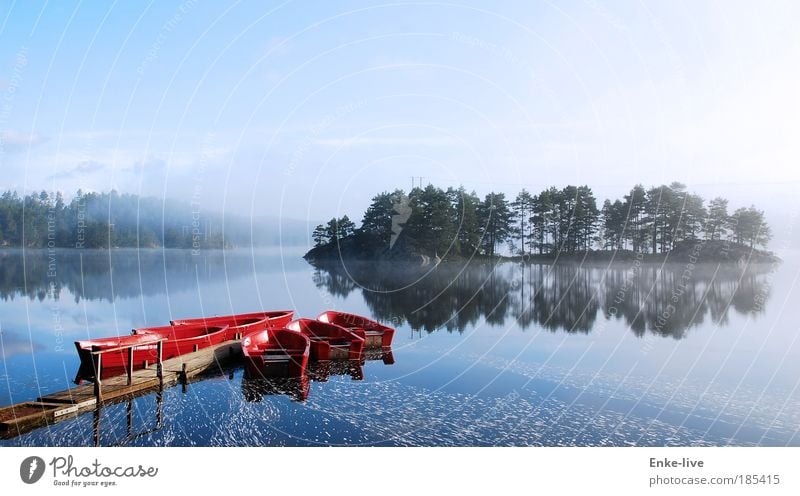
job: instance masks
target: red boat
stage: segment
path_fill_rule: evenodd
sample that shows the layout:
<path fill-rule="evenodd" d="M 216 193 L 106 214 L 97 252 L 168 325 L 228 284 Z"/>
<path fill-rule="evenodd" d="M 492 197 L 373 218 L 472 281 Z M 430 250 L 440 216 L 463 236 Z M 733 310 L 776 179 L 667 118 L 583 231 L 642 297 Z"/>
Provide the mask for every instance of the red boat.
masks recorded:
<path fill-rule="evenodd" d="M 371 348 L 376 347 L 380 347 L 387 348 L 391 346 L 392 341 L 395 330 L 376 321 L 359 315 L 330 310 L 322 313 L 317 317 L 317 320 L 337 325 L 352 330 L 360 329 L 364 331 L 365 343 L 365 347 Z"/>
<path fill-rule="evenodd" d="M 128 348 L 133 346 L 133 369 L 143 368 L 145 363 L 153 364 L 157 362 L 157 342 L 163 340 L 162 361 L 172 358 L 223 342 L 227 326 L 188 325 L 177 327 L 170 326 L 134 329 L 131 336 L 115 337 L 76 341 L 75 345 L 81 362 L 78 377 L 91 380 L 95 375 L 95 365 L 93 352 L 106 351 L 102 355 L 101 378 L 124 374 L 130 366 L 128 362 Z"/>
<path fill-rule="evenodd" d="M 302 377 L 305 373 L 310 351 L 310 342 L 309 338 L 300 333 L 284 329 L 268 329 L 251 333 L 245 336 L 242 341 L 242 350 L 249 375 L 256 377 Z"/>
<path fill-rule="evenodd" d="M 290 310 L 259 312 L 222 316 L 174 320 L 170 321 L 172 325 L 192 325 L 203 324 L 209 326 L 229 326 L 224 341 L 233 340 L 238 340 L 249 333 L 270 328 L 282 328 L 293 319 L 294 312 Z"/>
<path fill-rule="evenodd" d="M 94 356 L 92 352 L 107 350 L 120 349 L 116 351 L 110 351 L 102 354 L 102 379 L 114 375 L 120 375 L 126 372 L 128 365 L 128 354 L 127 347 L 134 346 L 134 368 L 141 368 L 144 362 L 154 363 L 157 359 L 157 346 L 158 336 L 141 334 L 125 336 L 76 341 L 75 345 L 81 362 L 78 375 L 81 378 L 90 379 L 94 377 L 95 371 Z"/>
<path fill-rule="evenodd" d="M 289 330 L 301 333 L 310 339 L 311 344 L 310 351 L 311 358 L 317 360 L 343 359 L 360 360 L 364 345 L 363 331 L 352 331 L 340 326 L 316 320 L 303 318 L 292 321 L 285 327 Z"/>
<path fill-rule="evenodd" d="M 185 325 L 173 325 L 157 327 L 134 329 L 133 335 L 156 336 L 164 339 L 162 355 L 163 360 L 173 358 L 224 342 L 228 331 L 228 325 L 187 324 Z M 155 356 L 155 346 L 153 346 L 151 364 Z"/>

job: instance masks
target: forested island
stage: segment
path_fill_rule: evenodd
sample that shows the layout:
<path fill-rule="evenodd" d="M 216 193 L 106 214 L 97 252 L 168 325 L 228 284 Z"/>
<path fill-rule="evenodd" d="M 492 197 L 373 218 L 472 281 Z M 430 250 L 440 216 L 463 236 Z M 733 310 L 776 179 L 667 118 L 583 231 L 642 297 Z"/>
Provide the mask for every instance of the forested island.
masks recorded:
<path fill-rule="evenodd" d="M 552 187 L 534 195 L 524 189 L 512 200 L 501 193 L 489 192 L 483 199 L 464 188 L 415 187 L 407 194 L 402 190 L 381 193 L 374 197 L 359 227 L 347 216 L 332 219 L 326 224 L 317 226 L 313 233 L 315 245 L 305 256 L 309 260 L 318 262 L 339 259 L 372 260 L 413 260 L 425 263 L 478 257 L 496 258 L 505 243 L 511 256 L 526 259 L 600 259 L 640 257 L 645 260 L 668 260 L 678 261 L 701 258 L 706 261 L 775 261 L 777 257 L 764 250 L 771 238 L 771 231 L 762 211 L 753 206 L 737 208 L 729 213 L 729 201 L 718 196 L 707 202 L 680 182 L 648 188 L 636 184 L 623 198 L 605 201 L 600 206 L 590 186 Z"/>

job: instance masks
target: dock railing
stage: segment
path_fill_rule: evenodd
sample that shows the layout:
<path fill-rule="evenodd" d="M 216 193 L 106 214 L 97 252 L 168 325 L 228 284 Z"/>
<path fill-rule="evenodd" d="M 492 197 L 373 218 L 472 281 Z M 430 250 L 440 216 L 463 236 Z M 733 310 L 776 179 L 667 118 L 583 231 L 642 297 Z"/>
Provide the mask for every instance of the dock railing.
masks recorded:
<path fill-rule="evenodd" d="M 134 358 L 134 349 L 139 347 L 156 345 L 157 355 L 156 376 L 163 381 L 163 342 L 167 339 L 163 337 L 157 337 L 153 339 L 136 343 L 134 344 L 121 346 L 107 349 L 91 351 L 93 358 L 94 376 L 94 391 L 98 404 L 102 401 L 102 381 L 101 377 L 103 364 L 102 358 L 104 354 L 127 350 L 128 365 L 127 368 L 127 384 L 132 385 L 133 380 Z M 143 366 L 147 367 L 147 362 L 145 361 Z"/>

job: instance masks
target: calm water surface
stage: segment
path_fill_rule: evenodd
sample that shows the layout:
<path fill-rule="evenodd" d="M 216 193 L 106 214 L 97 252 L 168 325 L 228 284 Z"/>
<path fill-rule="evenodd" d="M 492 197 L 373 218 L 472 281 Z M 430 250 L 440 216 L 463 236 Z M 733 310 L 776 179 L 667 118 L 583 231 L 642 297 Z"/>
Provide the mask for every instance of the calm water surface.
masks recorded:
<path fill-rule="evenodd" d="M 4 445 L 244 446 L 275 445 L 800 445 L 800 344 L 798 340 L 799 295 L 796 286 L 800 257 L 788 252 L 780 265 L 695 264 L 640 265 L 634 262 L 602 264 L 521 265 L 517 263 L 457 265 L 430 267 L 366 264 L 314 268 L 300 258 L 300 251 L 235 251 L 194 253 L 179 250 L 62 251 L 56 253 L 0 251 L 0 406 L 20 402 L 70 387 L 78 366 L 73 340 L 129 333 L 132 327 L 159 325 L 175 318 L 289 308 L 306 317 L 330 308 L 371 315 L 397 327 L 393 349 L 394 363 L 372 355 L 360 371 L 342 365 L 318 371 L 303 401 L 302 383 L 249 383 L 235 364 L 225 373 L 114 405 L 0 442 Z"/>

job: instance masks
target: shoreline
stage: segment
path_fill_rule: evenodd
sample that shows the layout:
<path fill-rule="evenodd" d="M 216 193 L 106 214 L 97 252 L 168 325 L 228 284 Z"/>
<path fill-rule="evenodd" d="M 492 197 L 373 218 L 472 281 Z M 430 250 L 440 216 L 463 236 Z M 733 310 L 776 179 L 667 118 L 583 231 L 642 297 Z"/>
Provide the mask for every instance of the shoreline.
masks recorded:
<path fill-rule="evenodd" d="M 318 249 L 312 249 L 302 257 L 313 264 L 343 261 L 401 263 L 429 265 L 433 266 L 448 263 L 463 263 L 484 262 L 493 263 L 512 262 L 536 264 L 585 263 L 592 264 L 641 263 L 654 264 L 687 263 L 697 264 L 702 263 L 733 264 L 773 264 L 783 262 L 775 253 L 728 242 L 699 240 L 682 244 L 665 253 L 652 253 L 634 252 L 630 250 L 592 250 L 567 253 L 512 255 L 499 255 L 492 257 L 481 255 L 467 258 L 446 256 L 438 262 L 423 254 L 410 252 L 385 253 L 370 257 L 358 256 L 359 254 L 327 247 L 320 253 Z"/>

